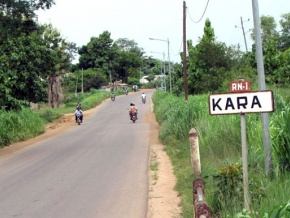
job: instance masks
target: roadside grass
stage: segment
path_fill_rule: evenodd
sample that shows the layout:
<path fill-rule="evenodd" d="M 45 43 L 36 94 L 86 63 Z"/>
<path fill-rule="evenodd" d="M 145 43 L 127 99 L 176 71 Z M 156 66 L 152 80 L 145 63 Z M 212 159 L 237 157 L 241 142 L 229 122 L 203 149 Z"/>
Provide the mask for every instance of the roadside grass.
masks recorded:
<path fill-rule="evenodd" d="M 42 120 L 37 116 L 29 109 L 23 109 L 23 110 L 16 112 L 7 111 L 3 110 L 0 110 L 0 147 L 3 147 L 16 142 L 26 140 L 30 138 L 34 137 L 44 132 L 44 126 Z"/>
<path fill-rule="evenodd" d="M 89 93 L 80 93 L 77 95 L 72 94 L 67 96 L 64 100 L 64 104 L 57 108 L 49 108 L 47 104 L 41 104 L 39 108 L 34 110 L 28 108 L 24 108 L 19 111 L 10 111 L 0 110 L 0 148 L 7 146 L 13 143 L 29 139 L 41 134 L 45 131 L 45 125 L 59 118 L 65 114 L 70 113 L 74 113 L 78 100 L 82 105 L 82 110 L 87 110 L 95 107 L 100 104 L 106 99 L 110 97 L 110 93 L 105 91 L 93 90 Z"/>
<path fill-rule="evenodd" d="M 231 115 L 213 116 L 209 115 L 208 102 L 208 95 L 203 95 L 189 96 L 187 103 L 182 97 L 175 97 L 161 90 L 157 90 L 153 95 L 154 109 L 156 118 L 160 125 L 160 129 L 159 136 L 162 143 L 166 145 L 165 149 L 171 160 L 177 180 L 176 188 L 181 197 L 182 203 L 183 217 L 193 217 L 192 183 L 195 178 L 192 172 L 188 134 L 191 128 L 195 128 L 198 132 L 199 136 L 200 153 L 202 173 L 201 177 L 206 181 L 205 196 L 212 211 L 212 217 L 233 217 L 242 211 L 244 206 L 242 172 L 242 163 L 241 140 L 240 119 L 240 115 Z M 250 206 L 253 214 L 259 214 L 252 217 L 262 217 L 276 206 L 283 205 L 289 201 L 290 197 L 289 180 L 290 176 L 289 172 L 285 166 L 290 166 L 290 158 L 285 160 L 285 156 L 290 149 L 290 139 L 288 126 L 290 126 L 290 113 L 286 116 L 281 116 L 281 114 L 286 115 L 289 107 L 287 103 L 279 93 L 286 93 L 284 90 L 275 92 L 275 112 L 269 115 L 272 152 L 272 160 L 275 174 L 274 178 L 271 179 L 265 175 L 264 152 L 262 137 L 262 127 L 260 114 L 247 114 L 246 118 L 248 157 L 249 186 L 251 201 Z M 283 168 L 280 167 L 283 160 Z"/>
<path fill-rule="evenodd" d="M 152 152 L 150 163 L 150 166 L 149 167 L 152 172 L 151 176 L 152 180 L 152 184 L 155 185 L 158 179 L 158 174 L 157 172 L 159 168 L 158 169 L 159 165 L 159 162 L 158 162 L 156 153 L 153 150 Z"/>
<path fill-rule="evenodd" d="M 105 91 L 92 90 L 91 92 L 87 93 L 78 93 L 78 95 L 72 94 L 67 95 L 65 99 L 63 104 L 60 107 L 56 108 L 50 108 L 49 109 L 47 105 L 42 105 L 39 110 L 34 110 L 34 113 L 38 115 L 44 122 L 46 124 L 52 122 L 65 114 L 70 113 L 74 113 L 76 109 L 77 102 L 81 102 L 82 109 L 83 111 L 88 110 L 95 107 L 100 104 L 106 99 L 110 97 L 110 93 Z"/>

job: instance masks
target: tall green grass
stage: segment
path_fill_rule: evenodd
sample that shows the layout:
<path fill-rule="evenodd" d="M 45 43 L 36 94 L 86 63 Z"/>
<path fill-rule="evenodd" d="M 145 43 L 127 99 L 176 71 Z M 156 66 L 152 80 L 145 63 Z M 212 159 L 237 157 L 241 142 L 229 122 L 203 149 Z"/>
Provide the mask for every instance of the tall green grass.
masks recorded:
<path fill-rule="evenodd" d="M 75 112 L 77 103 L 80 102 L 82 107 L 82 111 L 87 110 L 95 107 L 100 104 L 106 99 L 110 97 L 110 93 L 105 91 L 96 90 L 92 89 L 89 93 L 79 93 L 76 95 L 72 93 L 67 95 L 65 98 L 64 103 L 58 108 L 50 108 L 47 106 L 45 106 L 39 110 L 35 110 L 34 113 L 36 113 L 44 122 L 45 123 L 49 123 L 59 118 L 64 114 L 69 113 L 73 113 Z"/>
<path fill-rule="evenodd" d="M 28 139 L 36 136 L 44 132 L 44 126 L 42 120 L 29 109 L 22 109 L 21 111 L 15 112 L 9 112 L 2 110 L 0 112 L 0 147 L 6 146 L 12 143 Z"/>
<path fill-rule="evenodd" d="M 243 210 L 243 196 L 242 169 L 233 174 L 229 172 L 235 168 L 231 166 L 242 165 L 240 115 L 227 115 L 213 116 L 209 115 L 208 100 L 208 95 L 189 96 L 187 103 L 182 97 L 175 97 L 158 89 L 153 95 L 154 109 L 156 118 L 160 125 L 160 132 L 159 136 L 161 140 L 166 146 L 165 150 L 167 151 L 174 166 L 174 171 L 177 177 L 177 183 L 176 188 L 181 196 L 183 211 L 183 217 L 193 217 L 192 186 L 192 182 L 194 178 L 191 167 L 188 134 L 191 128 L 195 128 L 199 135 L 202 175 L 206 182 L 206 197 L 209 204 L 212 209 L 213 217 L 233 217 L 239 212 Z M 272 147 L 273 164 L 275 172 L 275 178 L 271 180 L 265 175 L 264 150 L 262 136 L 261 114 L 246 114 L 246 121 L 248 157 L 249 184 L 251 200 L 251 209 L 260 215 L 255 216 L 261 218 L 263 213 L 269 212 L 276 205 L 284 205 L 290 198 L 290 189 L 285 187 L 290 183 L 289 179 L 290 175 L 288 170 L 285 166 L 285 161 L 288 157 L 290 146 L 289 134 L 290 124 L 290 110 L 285 100 L 278 93 L 286 93 L 282 91 L 275 93 L 275 112 L 269 115 Z M 237 196 L 234 200 L 231 196 Z M 232 181 L 231 183 L 225 181 Z"/>
<path fill-rule="evenodd" d="M 74 113 L 78 100 L 82 105 L 82 110 L 87 110 L 95 107 L 100 104 L 106 99 L 110 97 L 110 93 L 105 91 L 93 90 L 89 93 L 79 94 L 78 95 L 72 94 L 65 97 L 64 103 L 61 107 L 57 108 L 50 108 L 46 105 L 42 105 L 40 109 L 36 110 L 32 110 L 28 108 L 25 108 L 19 111 L 10 111 L 0 110 L 0 148 L 11 144 L 17 142 L 29 139 L 34 137 L 44 132 L 45 130 L 45 124 L 49 123 L 59 118 L 63 115 L 67 113 Z"/>

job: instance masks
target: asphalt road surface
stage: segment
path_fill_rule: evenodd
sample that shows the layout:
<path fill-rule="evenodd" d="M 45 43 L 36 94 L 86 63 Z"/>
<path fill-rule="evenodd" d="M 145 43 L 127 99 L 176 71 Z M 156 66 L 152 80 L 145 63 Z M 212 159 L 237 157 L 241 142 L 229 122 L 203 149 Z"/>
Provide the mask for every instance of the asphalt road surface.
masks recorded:
<path fill-rule="evenodd" d="M 116 101 L 105 101 L 88 120 L 84 116 L 84 123 L 70 129 L 63 134 L 38 142 L 6 156 L 0 157 L 0 218 L 145 218 L 147 210 L 149 143 L 149 124 L 144 121 L 144 116 L 151 108 L 150 97 L 154 91 L 146 91 L 147 99 L 146 105 L 141 102 L 141 92 L 122 96 L 116 96 Z M 138 119 L 135 124 L 129 120 L 128 107 L 131 102 L 135 103 L 138 108 Z"/>

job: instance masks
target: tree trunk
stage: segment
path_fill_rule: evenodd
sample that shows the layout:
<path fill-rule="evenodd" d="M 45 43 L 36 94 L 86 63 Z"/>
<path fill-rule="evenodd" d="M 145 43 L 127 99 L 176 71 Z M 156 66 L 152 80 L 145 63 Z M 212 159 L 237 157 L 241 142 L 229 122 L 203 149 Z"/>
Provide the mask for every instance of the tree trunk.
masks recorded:
<path fill-rule="evenodd" d="M 49 103 L 51 107 L 51 108 L 58 107 L 59 107 L 63 98 L 61 83 L 61 76 L 53 76 L 49 78 L 49 85 L 48 89 Z"/>
<path fill-rule="evenodd" d="M 57 107 L 59 107 L 61 103 L 61 101 L 63 97 L 61 83 L 61 76 L 56 76 L 55 79 L 55 87 L 56 103 Z"/>
<path fill-rule="evenodd" d="M 54 106 L 54 93 L 53 89 L 54 83 L 54 77 L 50 77 L 49 80 L 48 91 L 49 103 L 52 109 L 53 107 L 54 109 L 55 104 Z"/>

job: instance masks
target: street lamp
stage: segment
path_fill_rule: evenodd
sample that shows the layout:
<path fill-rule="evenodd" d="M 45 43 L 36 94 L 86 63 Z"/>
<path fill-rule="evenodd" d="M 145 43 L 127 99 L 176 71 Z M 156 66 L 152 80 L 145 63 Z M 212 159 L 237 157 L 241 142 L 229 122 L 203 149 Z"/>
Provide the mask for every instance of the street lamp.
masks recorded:
<path fill-rule="evenodd" d="M 163 51 L 162 53 L 160 52 L 152 52 L 151 50 L 151 54 L 152 53 L 162 54 L 163 55 L 163 59 L 164 67 L 163 67 L 161 62 L 161 76 L 162 74 L 162 67 L 163 69 L 163 82 L 162 82 L 164 85 L 164 91 L 166 91 L 166 87 L 165 74 L 165 60 L 164 62 L 165 57 L 164 59 L 165 55 Z M 163 86 L 162 87 L 163 89 Z"/>
<path fill-rule="evenodd" d="M 156 40 L 160 41 L 167 42 L 168 50 L 168 70 L 170 81 L 170 93 L 172 93 L 172 89 L 171 78 L 171 71 L 170 60 L 169 45 L 169 39 L 165 40 L 163 39 L 149 38 L 151 40 Z"/>

